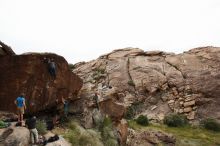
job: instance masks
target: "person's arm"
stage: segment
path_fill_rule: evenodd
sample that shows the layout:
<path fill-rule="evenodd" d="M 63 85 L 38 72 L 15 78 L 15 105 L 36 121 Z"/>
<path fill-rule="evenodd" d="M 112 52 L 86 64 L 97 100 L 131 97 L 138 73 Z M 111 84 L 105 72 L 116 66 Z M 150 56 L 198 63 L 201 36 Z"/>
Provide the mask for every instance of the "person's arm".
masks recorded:
<path fill-rule="evenodd" d="M 25 98 L 23 101 L 24 109 L 26 110 Z"/>
<path fill-rule="evenodd" d="M 17 105 L 17 100 L 14 101 L 15 105 Z"/>
<path fill-rule="evenodd" d="M 65 104 L 65 100 L 62 96 L 62 103 Z"/>

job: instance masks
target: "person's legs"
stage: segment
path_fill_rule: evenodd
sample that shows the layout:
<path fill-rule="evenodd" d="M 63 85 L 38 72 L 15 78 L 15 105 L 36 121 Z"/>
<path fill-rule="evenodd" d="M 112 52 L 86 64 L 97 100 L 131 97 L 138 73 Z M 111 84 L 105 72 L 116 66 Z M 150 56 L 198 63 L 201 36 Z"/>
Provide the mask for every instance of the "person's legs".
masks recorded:
<path fill-rule="evenodd" d="M 52 74 L 52 70 L 50 66 L 48 69 L 48 70 L 50 74 L 51 76 Z"/>
<path fill-rule="evenodd" d="M 21 122 L 21 114 L 19 112 L 18 117 L 18 122 Z"/>
<path fill-rule="evenodd" d="M 20 122 L 23 122 L 23 117 L 24 111 L 24 107 L 21 107 L 20 110 Z"/>
<path fill-rule="evenodd" d="M 55 116 L 54 114 L 53 121 L 53 125 L 56 125 L 57 123 L 58 118 L 57 113 Z"/>
<path fill-rule="evenodd" d="M 68 107 L 64 107 L 64 116 L 67 117 L 68 115 Z"/>
<path fill-rule="evenodd" d="M 56 79 L 56 75 L 55 68 L 50 69 L 52 70 L 52 75 L 54 78 L 55 79 Z"/>
<path fill-rule="evenodd" d="M 34 137 L 34 142 L 37 143 L 38 143 L 38 132 L 36 128 L 32 130 Z"/>
<path fill-rule="evenodd" d="M 31 140 L 31 144 L 34 144 L 34 134 L 31 128 L 30 130 L 30 134 Z"/>
<path fill-rule="evenodd" d="M 19 123 L 21 120 L 21 115 L 20 110 L 21 109 L 17 108 L 18 121 Z"/>
<path fill-rule="evenodd" d="M 21 117 L 20 121 L 23 122 L 23 114 L 20 115 Z"/>

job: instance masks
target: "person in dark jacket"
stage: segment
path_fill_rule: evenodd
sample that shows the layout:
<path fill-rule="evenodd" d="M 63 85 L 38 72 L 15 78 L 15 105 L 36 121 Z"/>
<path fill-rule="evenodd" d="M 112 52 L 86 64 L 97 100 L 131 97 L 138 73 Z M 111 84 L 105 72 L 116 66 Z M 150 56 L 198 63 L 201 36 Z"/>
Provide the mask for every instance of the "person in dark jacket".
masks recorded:
<path fill-rule="evenodd" d="M 31 142 L 33 144 L 37 144 L 38 142 L 38 132 L 36 128 L 36 117 L 34 116 L 26 120 L 26 124 L 30 132 Z"/>
<path fill-rule="evenodd" d="M 93 99 L 95 103 L 98 110 L 99 110 L 99 103 L 98 105 L 99 100 L 100 96 L 99 98 L 99 93 L 97 92 L 95 92 L 95 96 L 94 94 Z"/>
<path fill-rule="evenodd" d="M 56 79 L 56 65 L 53 59 L 48 59 L 48 66 L 49 72 L 54 79 Z"/>
<path fill-rule="evenodd" d="M 62 101 L 64 110 L 63 113 L 64 111 L 64 116 L 67 117 L 68 116 L 68 112 L 69 106 L 68 108 L 69 104 L 69 103 L 67 99 L 64 99 L 62 96 Z"/>

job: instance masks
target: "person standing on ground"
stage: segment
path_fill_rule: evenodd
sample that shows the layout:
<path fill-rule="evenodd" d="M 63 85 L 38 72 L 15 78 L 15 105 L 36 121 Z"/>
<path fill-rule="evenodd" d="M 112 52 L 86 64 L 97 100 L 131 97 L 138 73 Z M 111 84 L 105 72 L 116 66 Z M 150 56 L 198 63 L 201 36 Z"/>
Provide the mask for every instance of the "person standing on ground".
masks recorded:
<path fill-rule="evenodd" d="M 26 111 L 26 106 L 25 101 L 24 94 L 22 94 L 18 97 L 17 98 L 15 101 L 16 107 L 17 105 L 18 118 L 18 122 L 21 122 L 22 125 L 23 120 L 23 116 L 25 109 Z"/>
<path fill-rule="evenodd" d="M 36 128 L 36 118 L 37 117 L 33 116 L 29 119 L 27 119 L 25 124 L 26 124 L 30 132 L 31 142 L 31 144 L 38 144 L 38 132 Z"/>
<path fill-rule="evenodd" d="M 67 117 L 68 115 L 68 104 L 69 104 L 67 99 L 64 99 L 62 96 L 62 100 L 64 111 L 64 116 Z"/>
<path fill-rule="evenodd" d="M 52 115 L 52 120 L 53 126 L 51 127 L 53 127 L 60 122 L 58 120 L 60 117 L 59 112 L 59 108 L 60 102 L 58 98 L 55 99 L 55 103 L 51 108 L 52 113 L 51 111 Z"/>

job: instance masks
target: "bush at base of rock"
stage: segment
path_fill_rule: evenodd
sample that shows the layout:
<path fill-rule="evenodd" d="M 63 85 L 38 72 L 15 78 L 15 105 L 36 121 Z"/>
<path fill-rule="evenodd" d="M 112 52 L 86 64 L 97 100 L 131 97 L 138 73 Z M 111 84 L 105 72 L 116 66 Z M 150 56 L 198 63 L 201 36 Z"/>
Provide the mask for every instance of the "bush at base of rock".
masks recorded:
<path fill-rule="evenodd" d="M 69 65 L 68 63 L 68 65 L 71 70 L 75 69 L 75 65 L 74 65 L 70 63 Z"/>
<path fill-rule="evenodd" d="M 134 118 L 135 112 L 134 108 L 130 107 L 129 107 L 126 112 L 125 115 L 125 119 L 130 119 Z"/>
<path fill-rule="evenodd" d="M 218 132 L 220 132 L 220 122 L 219 124 L 216 120 L 209 118 L 207 119 L 206 119 L 202 121 L 201 121 L 200 125 L 201 123 L 202 127 L 204 127 L 206 129 Z"/>
<path fill-rule="evenodd" d="M 164 120 L 164 124 L 168 125 L 170 127 L 179 127 L 187 125 L 188 123 L 186 116 L 182 115 L 174 114 L 170 114 L 172 115 L 165 116 Z"/>
<path fill-rule="evenodd" d="M 105 142 L 105 146 L 118 146 L 118 144 L 117 140 L 111 138 L 109 139 Z"/>
<path fill-rule="evenodd" d="M 73 121 L 69 121 L 69 123 L 67 125 L 68 129 L 69 129 L 67 133 L 64 134 L 64 138 L 68 139 L 69 142 L 74 146 L 81 146 L 92 145 L 96 145 L 96 140 L 90 135 L 84 131 L 85 132 L 80 131 L 80 129 L 77 122 Z"/>
<path fill-rule="evenodd" d="M 144 106 L 145 105 L 141 102 L 136 102 L 132 103 L 132 105 L 128 107 L 126 112 L 124 118 L 129 120 L 134 118 L 136 114 L 141 112 L 143 110 Z"/>
<path fill-rule="evenodd" d="M 136 120 L 137 124 L 144 126 L 145 126 L 149 125 L 149 122 L 147 117 L 143 115 L 140 115 Z"/>
<path fill-rule="evenodd" d="M 37 121 L 36 125 L 36 129 L 37 129 L 39 134 L 46 134 L 47 130 L 47 126 L 45 121 L 41 120 L 40 120 L 38 121 Z"/>
<path fill-rule="evenodd" d="M 118 146 L 117 137 L 115 131 L 114 131 L 111 119 L 109 117 L 105 117 L 102 124 L 100 131 L 101 131 L 102 140 L 105 146 Z"/>

